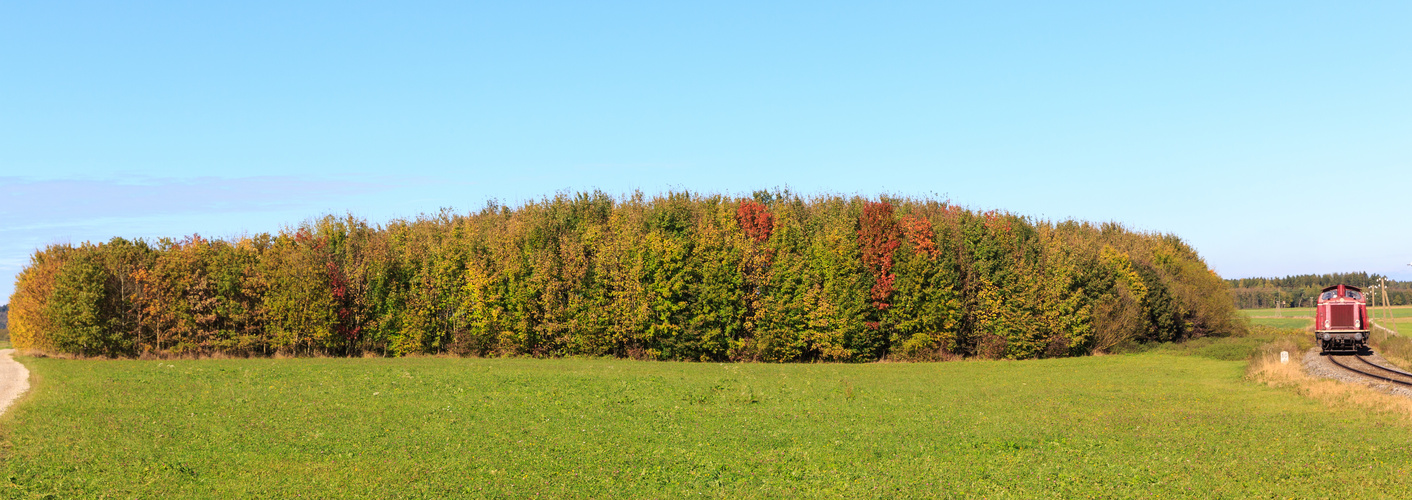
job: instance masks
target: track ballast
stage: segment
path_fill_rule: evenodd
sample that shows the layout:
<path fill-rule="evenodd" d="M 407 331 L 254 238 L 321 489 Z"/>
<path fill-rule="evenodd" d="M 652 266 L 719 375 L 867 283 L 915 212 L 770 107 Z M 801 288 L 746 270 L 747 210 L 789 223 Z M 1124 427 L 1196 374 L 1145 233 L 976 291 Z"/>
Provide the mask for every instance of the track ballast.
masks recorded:
<path fill-rule="evenodd" d="M 1399 376 L 1409 380 L 1397 379 L 1384 375 L 1354 368 L 1339 361 L 1336 356 L 1329 356 L 1328 359 L 1335 365 L 1346 370 L 1368 377 L 1404 386 L 1412 387 L 1412 377 L 1412 373 L 1382 366 L 1369 361 L 1360 355 L 1354 354 L 1353 357 L 1365 364 L 1371 367 L 1394 376 Z"/>

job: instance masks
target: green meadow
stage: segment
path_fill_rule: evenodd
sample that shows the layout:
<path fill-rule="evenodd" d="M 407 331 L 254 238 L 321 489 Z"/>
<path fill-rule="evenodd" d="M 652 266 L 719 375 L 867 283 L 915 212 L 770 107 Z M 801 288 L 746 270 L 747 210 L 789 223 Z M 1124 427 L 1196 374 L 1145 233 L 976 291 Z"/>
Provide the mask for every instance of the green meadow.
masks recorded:
<path fill-rule="evenodd" d="M 1376 308 L 1373 310 L 1374 320 L 1384 324 L 1384 326 L 1395 326 L 1395 330 L 1404 335 L 1412 335 L 1412 306 L 1394 306 L 1386 308 Z M 1384 319 L 1389 315 L 1392 317 L 1392 322 Z"/>
<path fill-rule="evenodd" d="M 1312 319 L 1315 314 L 1315 308 L 1311 307 L 1305 307 L 1301 308 L 1274 308 L 1252 309 L 1243 309 L 1237 310 L 1241 315 L 1252 318 L 1275 317 L 1283 317 L 1287 318 L 1300 317 L 1306 317 Z"/>
<path fill-rule="evenodd" d="M 1313 324 L 1313 318 L 1289 318 L 1251 318 L 1250 320 L 1252 325 L 1260 325 L 1288 329 L 1305 329 Z"/>
<path fill-rule="evenodd" d="M 362 497 L 922 497 L 1296 497 L 1412 494 L 1412 433 L 1403 419 L 1338 408 L 1246 379 L 1246 357 L 1267 338 L 1200 339 L 1132 354 L 1045 360 L 843 364 L 725 364 L 586 359 L 379 358 L 375 359 L 77 360 L 21 357 L 33 374 L 34 391 L 0 418 L 5 497 Z"/>
<path fill-rule="evenodd" d="M 1314 308 L 1249 309 L 1243 309 L 1238 311 L 1241 315 L 1249 320 L 1252 325 L 1262 325 L 1275 328 L 1294 329 L 1303 329 L 1313 324 L 1314 314 Z"/>
<path fill-rule="evenodd" d="M 1287 308 L 1242 309 L 1238 311 L 1241 315 L 1252 318 L 1261 317 L 1283 317 L 1287 318 L 1302 317 L 1313 318 L 1315 314 L 1315 308 L 1311 307 Z M 1412 319 L 1412 306 L 1393 306 L 1389 307 L 1376 307 L 1370 308 L 1379 318 L 1388 313 L 1398 319 Z"/>
<path fill-rule="evenodd" d="M 1277 328 L 1305 328 L 1312 325 L 1315 314 L 1314 308 L 1310 307 L 1303 308 L 1285 308 L 1247 309 L 1239 310 L 1240 314 L 1250 320 L 1252 324 L 1269 326 Z M 1397 331 L 1406 334 L 1412 334 L 1412 306 L 1393 306 L 1388 308 L 1378 307 L 1372 308 L 1372 313 L 1375 321 L 1390 327 L 1395 326 Z M 1385 319 L 1388 314 L 1392 317 L 1392 322 Z"/>

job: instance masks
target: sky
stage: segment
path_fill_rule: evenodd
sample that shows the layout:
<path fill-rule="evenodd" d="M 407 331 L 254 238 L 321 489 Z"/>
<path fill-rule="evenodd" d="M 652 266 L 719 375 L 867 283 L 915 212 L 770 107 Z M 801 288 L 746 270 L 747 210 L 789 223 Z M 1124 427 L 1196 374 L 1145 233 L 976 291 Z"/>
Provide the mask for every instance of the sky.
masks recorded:
<path fill-rule="evenodd" d="M 745 193 L 783 187 L 806 194 L 927 196 L 982 210 L 998 209 L 1049 220 L 1116 221 L 1136 230 L 1178 234 L 1224 278 L 1363 271 L 1412 280 L 1412 211 L 1404 200 L 1412 184 L 1412 2 L 695 2 L 53 2 L 0 2 L 0 303 L 36 247 L 113 238 L 227 237 L 278 230 L 319 215 L 351 213 L 379 223 L 447 208 L 472 212 L 492 201 L 512 205 L 565 191 Z"/>

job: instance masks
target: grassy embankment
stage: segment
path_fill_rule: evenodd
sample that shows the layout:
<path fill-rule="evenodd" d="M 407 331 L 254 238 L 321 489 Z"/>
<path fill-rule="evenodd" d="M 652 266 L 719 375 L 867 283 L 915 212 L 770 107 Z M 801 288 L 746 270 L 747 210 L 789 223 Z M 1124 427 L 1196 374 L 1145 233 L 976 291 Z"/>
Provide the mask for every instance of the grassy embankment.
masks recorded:
<path fill-rule="evenodd" d="M 524 496 L 857 496 L 1335 496 L 1412 494 L 1412 436 L 1407 419 L 1296 396 L 1301 388 L 1274 388 L 1248 379 L 1246 357 L 1282 335 L 1258 328 L 1255 337 L 1199 340 L 1134 354 L 1016 362 L 994 361 L 907 364 L 735 364 L 643 362 L 608 359 L 300 359 L 101 361 L 22 358 L 35 375 L 34 392 L 0 419 L 5 495 L 111 496 L 348 497 L 489 495 Z"/>

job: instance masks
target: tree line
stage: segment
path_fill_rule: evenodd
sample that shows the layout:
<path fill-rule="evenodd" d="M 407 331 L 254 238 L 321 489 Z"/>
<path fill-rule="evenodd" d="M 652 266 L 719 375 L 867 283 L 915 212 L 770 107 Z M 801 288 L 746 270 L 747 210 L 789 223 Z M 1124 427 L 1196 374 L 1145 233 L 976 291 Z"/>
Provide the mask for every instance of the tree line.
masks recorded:
<path fill-rule="evenodd" d="M 1082 355 L 1129 342 L 1164 341 L 1232 333 L 1242 328 L 1225 284 L 1189 246 L 1173 235 L 1132 232 L 1115 223 L 1048 222 L 997 211 L 977 212 L 932 199 L 802 196 L 787 191 L 759 192 L 747 198 L 679 192 L 615 197 L 599 192 L 558 195 L 512 208 L 494 203 L 467 215 L 449 211 L 376 225 L 352 216 L 328 216 L 277 232 L 224 240 L 190 237 L 149 241 L 116 238 L 102 244 L 54 245 L 37 251 L 20 274 L 10 303 L 12 339 L 17 348 L 88 356 L 445 354 L 484 356 L 616 356 L 646 359 L 789 362 L 974 357 L 1014 359 Z"/>
<path fill-rule="evenodd" d="M 1263 277 L 1230 279 L 1225 281 L 1233 288 L 1316 288 L 1320 289 L 1330 286 L 1345 284 L 1364 288 L 1377 284 L 1382 280 L 1386 280 L 1387 285 L 1394 289 L 1407 289 L 1412 288 L 1412 282 L 1399 282 L 1375 273 L 1358 272 L 1350 273 L 1309 274 L 1287 276 L 1282 278 L 1269 278 Z"/>
<path fill-rule="evenodd" d="M 1240 309 L 1261 308 L 1274 308 L 1278 304 L 1283 307 L 1310 307 L 1316 304 L 1318 295 L 1323 288 L 1341 284 L 1352 285 L 1368 292 L 1374 284 L 1386 284 L 1387 301 L 1391 305 L 1412 305 L 1412 282 L 1401 282 L 1386 278 L 1383 274 L 1353 273 L 1311 274 L 1295 275 L 1282 278 L 1243 278 L 1226 280 L 1231 289 L 1231 295 Z M 1381 306 L 1383 290 L 1379 288 L 1376 306 Z"/>

